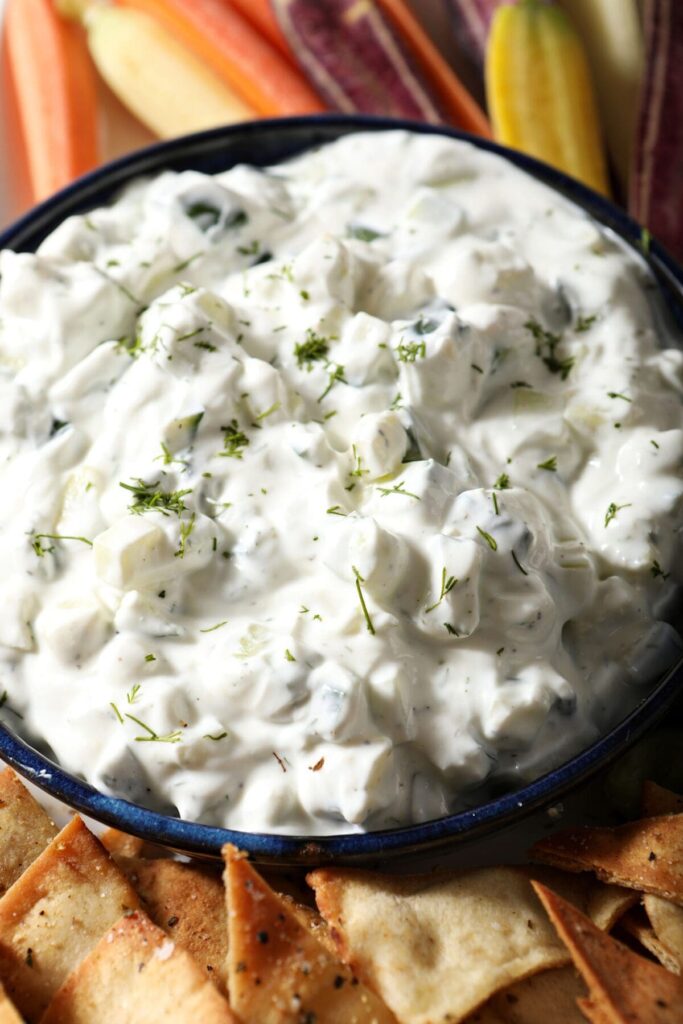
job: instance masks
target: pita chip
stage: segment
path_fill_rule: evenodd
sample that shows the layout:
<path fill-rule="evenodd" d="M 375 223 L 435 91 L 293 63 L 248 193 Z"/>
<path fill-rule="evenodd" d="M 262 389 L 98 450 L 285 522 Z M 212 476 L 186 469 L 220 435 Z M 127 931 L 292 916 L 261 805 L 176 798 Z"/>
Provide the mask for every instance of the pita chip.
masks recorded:
<path fill-rule="evenodd" d="M 0 896 L 4 893 L 39 855 L 57 834 L 58 830 L 47 814 L 32 796 L 13 770 L 9 767 L 0 772 Z"/>
<path fill-rule="evenodd" d="M 0 900 L 0 975 L 8 994 L 24 1017 L 31 1021 L 38 1019 L 55 992 L 76 964 L 90 951 L 100 938 L 125 911 L 137 908 L 139 902 L 135 892 L 98 841 L 78 817 L 74 817 Z"/>
<path fill-rule="evenodd" d="M 661 963 L 663 967 L 675 974 L 682 973 L 676 960 L 658 938 L 654 930 L 643 913 L 641 907 L 626 914 L 619 922 L 619 930 L 635 939 L 641 946 Z"/>
<path fill-rule="evenodd" d="M 321 934 L 324 928 L 309 911 L 298 907 L 290 898 L 276 893 L 233 846 L 225 848 L 229 943 L 228 963 L 230 1000 L 234 1010 L 244 1024 L 299 1024 L 310 1021 L 316 1024 L 395 1024 L 395 1018 L 377 996 L 360 983 L 349 968 L 341 963 Z"/>
<path fill-rule="evenodd" d="M 534 888 L 542 901 L 559 935 L 565 943 L 589 990 L 589 1002 L 587 1008 L 598 1021 L 608 1021 L 612 1024 L 679 1024 L 683 1019 L 683 980 L 634 952 L 601 931 L 575 907 L 541 884 L 534 882 Z"/>
<path fill-rule="evenodd" d="M 23 1021 L 15 1007 L 0 984 L 0 1024 L 23 1024 Z"/>
<path fill-rule="evenodd" d="M 532 847 L 531 856 L 536 860 L 573 872 L 592 871 L 602 880 L 664 897 L 678 903 L 683 903 L 683 815 L 666 815 L 642 819 L 616 828 L 600 828 L 590 827 L 570 829 L 540 840 Z"/>
<path fill-rule="evenodd" d="M 539 972 L 566 964 L 570 960 L 528 883 L 532 876 L 560 886 L 567 897 L 585 908 L 592 886 L 588 879 L 540 869 L 486 868 L 444 876 L 389 876 L 354 870 L 319 869 L 307 877 L 315 891 L 317 903 L 343 960 L 381 997 L 403 1024 L 429 1024 L 444 1020 L 457 1024 L 501 990 Z"/>
<path fill-rule="evenodd" d="M 187 952 L 181 949 L 141 911 L 124 917 L 109 930 L 81 964 L 80 963 L 56 993 L 40 1024 L 159 1024 L 187 1024 L 193 1020 L 201 1024 L 238 1024 L 226 1001 L 206 978 L 206 974 Z"/>
<path fill-rule="evenodd" d="M 651 781 L 647 780 L 643 782 L 641 793 L 641 812 L 643 816 L 659 816 L 669 814 L 683 813 L 683 797 Z"/>
<path fill-rule="evenodd" d="M 141 856 L 143 852 L 144 844 L 143 840 L 112 827 L 105 830 L 105 832 L 100 836 L 100 840 L 107 851 L 115 858 L 131 858 Z"/>
<path fill-rule="evenodd" d="M 505 1024 L 549 1024 L 552 1020 L 562 1024 L 585 1024 L 585 1019 L 578 1009 L 577 1000 L 585 995 L 586 988 L 572 965 L 535 974 L 495 995 L 481 1011 L 481 1024 L 489 1024 L 487 1013 L 497 1014 L 491 1020 L 491 1024 L 498 1020 Z M 471 1019 L 472 1024 L 479 1024 L 480 1017 L 476 1013 Z"/>
<path fill-rule="evenodd" d="M 643 906 L 650 923 L 657 938 L 669 956 L 678 967 L 678 973 L 683 974 L 683 908 L 659 897 L 646 893 L 643 898 Z"/>
<path fill-rule="evenodd" d="M 223 993 L 227 993 L 227 948 L 228 944 L 227 919 L 224 888 L 220 877 L 192 864 L 187 864 L 169 859 L 141 859 L 132 861 L 121 861 L 120 866 L 138 893 L 149 917 L 179 945 L 192 955 L 205 973 Z"/>

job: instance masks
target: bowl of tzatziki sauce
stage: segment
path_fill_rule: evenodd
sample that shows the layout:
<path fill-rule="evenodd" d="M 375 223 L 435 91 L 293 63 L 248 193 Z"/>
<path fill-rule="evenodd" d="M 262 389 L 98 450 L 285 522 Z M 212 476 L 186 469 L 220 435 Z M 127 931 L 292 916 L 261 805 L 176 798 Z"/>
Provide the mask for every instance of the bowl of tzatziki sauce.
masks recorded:
<path fill-rule="evenodd" d="M 359 861 L 471 839 L 557 800 L 644 733 L 671 703 L 681 682 L 681 529 L 683 502 L 683 274 L 664 251 L 614 205 L 534 159 L 453 131 L 378 119 L 326 116 L 239 125 L 153 146 L 88 175 L 28 214 L 0 237 L 0 558 L 0 756 L 55 797 L 102 821 L 183 852 L 216 855 L 228 840 L 264 859 Z"/>

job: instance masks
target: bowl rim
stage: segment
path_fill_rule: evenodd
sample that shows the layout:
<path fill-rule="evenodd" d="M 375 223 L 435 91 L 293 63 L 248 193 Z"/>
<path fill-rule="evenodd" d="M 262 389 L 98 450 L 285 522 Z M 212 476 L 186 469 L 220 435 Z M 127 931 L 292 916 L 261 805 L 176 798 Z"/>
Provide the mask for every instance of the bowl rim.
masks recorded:
<path fill-rule="evenodd" d="M 172 817 L 104 793 L 52 761 L 0 722 L 0 758 L 51 796 L 102 823 L 125 830 L 155 844 L 200 857 L 218 858 L 225 843 L 233 843 L 260 861 L 287 864 L 352 863 L 434 849 L 456 841 L 473 841 L 497 828 L 516 822 L 542 807 L 555 802 L 622 753 L 663 715 L 680 691 L 683 680 L 683 656 L 625 718 L 590 746 L 520 789 L 492 799 L 478 806 L 422 823 L 371 832 L 310 836 L 238 831 Z M 683 327 L 683 270 L 655 239 L 614 203 L 547 164 L 499 144 L 452 128 L 384 117 L 361 115 L 323 114 L 310 116 L 264 119 L 214 129 L 155 144 L 127 154 L 88 173 L 18 218 L 0 233 L 0 248 L 32 249 L 69 214 L 112 200 L 118 189 L 136 177 L 159 171 L 189 157 L 193 162 L 218 151 L 225 140 L 257 140 L 264 135 L 311 136 L 293 149 L 291 156 L 353 131 L 401 130 L 456 139 L 495 154 L 544 183 L 612 231 L 647 261 L 671 305 L 676 318 Z M 333 134 L 330 138 L 316 138 L 316 129 Z M 226 170 L 236 161 L 227 159 Z"/>

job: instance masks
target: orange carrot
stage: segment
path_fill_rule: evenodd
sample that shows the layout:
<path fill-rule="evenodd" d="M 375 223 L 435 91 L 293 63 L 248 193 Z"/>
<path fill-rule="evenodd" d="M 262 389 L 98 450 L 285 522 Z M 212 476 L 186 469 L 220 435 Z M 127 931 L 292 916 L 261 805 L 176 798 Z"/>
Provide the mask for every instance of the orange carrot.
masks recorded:
<path fill-rule="evenodd" d="M 302 74 L 226 0 L 116 0 L 121 4 L 141 10 L 152 16 L 187 45 L 212 68 L 260 115 L 287 115 L 317 112 L 326 109 Z"/>
<path fill-rule="evenodd" d="M 378 5 L 390 19 L 412 55 L 425 78 L 440 99 L 442 107 L 454 125 L 481 136 L 491 137 L 491 129 L 485 114 L 436 47 L 403 0 L 377 0 Z"/>
<path fill-rule="evenodd" d="M 275 46 L 291 61 L 294 60 L 291 49 L 281 30 L 271 6 L 270 0 L 230 0 L 231 5 L 236 8 Z"/>
<path fill-rule="evenodd" d="M 96 78 L 82 33 L 78 26 L 63 21 L 54 10 L 51 0 L 9 0 L 6 12 L 6 38 L 9 69 L 26 154 L 33 200 L 41 200 L 98 164 Z"/>

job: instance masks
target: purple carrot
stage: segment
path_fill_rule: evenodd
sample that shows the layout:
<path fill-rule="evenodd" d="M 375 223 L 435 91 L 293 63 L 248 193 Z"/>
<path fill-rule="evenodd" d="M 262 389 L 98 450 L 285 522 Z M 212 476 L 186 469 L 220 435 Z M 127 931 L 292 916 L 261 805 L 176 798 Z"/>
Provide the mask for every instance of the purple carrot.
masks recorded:
<path fill-rule="evenodd" d="M 281 27 L 302 68 L 331 108 L 346 112 L 356 112 L 410 118 L 436 123 L 443 122 L 445 118 L 436 99 L 416 69 L 401 41 L 383 13 L 372 0 L 271 0 Z"/>
<path fill-rule="evenodd" d="M 683 262 L 683 79 L 683 2 L 679 0 L 646 0 L 644 16 L 646 55 L 645 77 L 641 95 L 630 187 L 629 208 L 634 217 L 679 260 Z"/>

